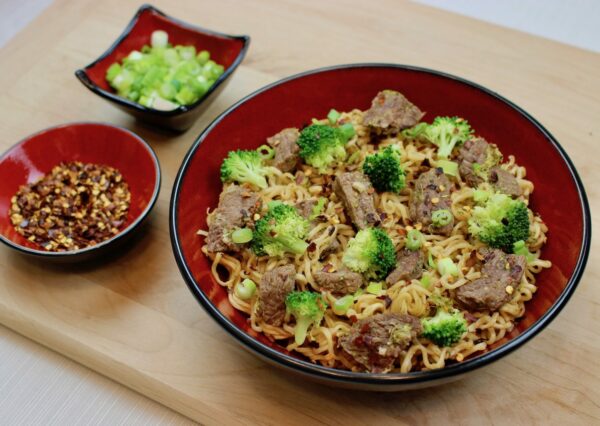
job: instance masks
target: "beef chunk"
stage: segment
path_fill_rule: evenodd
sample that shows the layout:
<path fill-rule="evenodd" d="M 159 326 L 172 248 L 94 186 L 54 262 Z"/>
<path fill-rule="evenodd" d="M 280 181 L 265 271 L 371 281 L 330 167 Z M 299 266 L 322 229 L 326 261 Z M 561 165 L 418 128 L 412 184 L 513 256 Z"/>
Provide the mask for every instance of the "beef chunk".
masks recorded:
<path fill-rule="evenodd" d="M 369 371 L 374 372 L 386 372 L 392 369 L 395 361 L 404 349 L 406 349 L 421 331 L 421 325 L 419 319 L 410 315 L 390 314 L 378 314 L 358 321 L 352 327 L 349 333 L 341 338 L 340 343 L 343 350 L 349 354 Z"/>
<path fill-rule="evenodd" d="M 259 289 L 259 302 L 258 313 L 263 320 L 267 323 L 274 326 L 282 326 L 286 311 L 285 300 L 288 294 L 294 290 L 295 281 L 294 277 L 296 272 L 293 265 L 286 265 L 274 269 L 264 274 L 260 282 Z"/>
<path fill-rule="evenodd" d="M 434 211 L 445 209 L 451 210 L 451 205 L 450 190 L 451 184 L 441 168 L 436 169 L 432 169 L 420 175 L 416 181 L 414 190 L 412 191 L 409 203 L 409 211 L 411 219 L 415 222 L 421 223 L 425 226 L 429 226 L 429 232 L 447 235 L 452 231 L 454 223 L 454 218 L 448 225 L 441 227 L 436 227 L 432 225 L 432 215 Z"/>
<path fill-rule="evenodd" d="M 395 133 L 403 129 L 411 127 L 417 124 L 425 114 L 400 93 L 392 90 L 385 90 L 378 93 L 376 97 L 372 100 L 371 108 L 365 112 L 363 119 L 363 124 L 370 127 L 378 133 Z"/>
<path fill-rule="evenodd" d="M 422 275 L 423 271 L 424 259 L 423 253 L 419 250 L 413 251 L 405 249 L 398 254 L 397 265 L 395 269 L 390 273 L 386 279 L 387 285 L 392 285 L 401 280 L 419 279 Z"/>
<path fill-rule="evenodd" d="M 296 207 L 300 215 L 304 217 L 305 219 L 309 219 L 312 214 L 313 208 L 317 205 L 318 201 L 315 199 L 310 199 L 302 201 L 296 203 Z"/>
<path fill-rule="evenodd" d="M 327 272 L 320 272 L 320 271 L 313 274 L 318 287 L 324 290 L 329 291 L 337 295 L 351 294 L 357 291 L 363 284 L 363 279 L 362 275 L 351 271 Z"/>
<path fill-rule="evenodd" d="M 507 254 L 500 250 L 496 249 L 483 250 L 484 256 L 484 264 L 482 268 L 482 277 L 469 283 L 463 285 L 458 288 L 455 293 L 455 298 L 466 308 L 470 310 L 484 310 L 495 311 L 513 298 L 512 293 L 516 290 L 523 275 L 526 265 L 526 260 L 524 256 L 519 255 Z M 513 289 L 506 291 L 509 286 Z"/>
<path fill-rule="evenodd" d="M 495 188 L 498 191 L 514 197 L 517 197 L 521 195 L 521 190 L 518 183 L 517 179 L 514 175 L 498 166 L 497 166 L 490 169 L 489 181 Z"/>
<path fill-rule="evenodd" d="M 375 209 L 373 195 L 373 189 L 370 182 L 362 172 L 347 172 L 338 176 L 334 182 L 333 188 L 338 198 L 342 201 L 346 211 L 357 228 L 362 229 L 379 224 L 380 219 Z"/>
<path fill-rule="evenodd" d="M 275 149 L 275 156 L 273 160 L 273 166 L 278 168 L 283 172 L 289 172 L 295 169 L 299 160 L 299 146 L 296 144 L 299 137 L 299 131 L 295 128 L 288 128 L 267 139 L 267 143 Z"/>
<path fill-rule="evenodd" d="M 485 180 L 482 177 L 475 173 L 473 169 L 473 164 L 483 164 L 486 160 L 488 153 L 488 149 L 492 149 L 486 140 L 482 138 L 476 138 L 465 142 L 459 151 L 458 159 L 459 165 L 459 172 L 461 176 L 469 186 L 476 187 Z"/>
<path fill-rule="evenodd" d="M 242 227 L 249 222 L 259 206 L 259 198 L 257 194 L 239 186 L 234 185 L 227 188 L 221 193 L 218 206 L 209 224 L 209 230 L 207 240 L 208 252 L 239 252 L 244 245 L 233 243 L 230 239 L 230 234 L 233 229 L 237 227 Z"/>

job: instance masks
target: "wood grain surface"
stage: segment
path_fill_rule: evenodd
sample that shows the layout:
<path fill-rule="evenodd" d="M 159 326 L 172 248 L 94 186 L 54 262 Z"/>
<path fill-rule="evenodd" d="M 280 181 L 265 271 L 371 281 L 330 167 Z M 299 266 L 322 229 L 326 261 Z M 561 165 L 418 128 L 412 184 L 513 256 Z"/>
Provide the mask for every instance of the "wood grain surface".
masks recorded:
<path fill-rule="evenodd" d="M 435 388 L 395 394 L 352 392 L 301 382 L 247 354 L 211 320 L 197 304 L 180 277 L 171 252 L 167 224 L 170 189 L 181 159 L 197 135 L 215 116 L 244 95 L 283 76 L 321 66 L 353 62 L 380 61 L 426 66 L 459 75 L 491 88 L 522 106 L 540 120 L 561 142 L 580 171 L 594 212 L 600 205 L 600 195 L 594 185 L 600 176 L 597 152 L 600 141 L 600 55 L 482 23 L 412 3 L 394 1 L 366 2 L 277 1 L 239 2 L 234 0 L 155 2 L 165 12 L 209 28 L 253 36 L 249 54 L 228 87 L 190 131 L 177 136 L 138 126 L 132 119 L 89 92 L 72 76 L 75 69 L 97 57 L 116 38 L 140 4 L 130 0 L 59 0 L 0 51 L 0 148 L 4 149 L 34 131 L 63 122 L 83 120 L 104 121 L 130 128 L 150 142 L 159 156 L 163 172 L 162 192 L 151 221 L 125 250 L 99 262 L 79 265 L 52 265 L 26 258 L 5 247 L 0 247 L 0 322 L 202 423 L 211 424 L 350 424 L 354 423 L 467 424 L 591 424 L 600 422 L 600 288 L 594 285 L 600 278 L 598 240 L 594 237 L 589 265 L 579 288 L 560 316 L 542 333 L 518 352 L 457 382 Z"/>

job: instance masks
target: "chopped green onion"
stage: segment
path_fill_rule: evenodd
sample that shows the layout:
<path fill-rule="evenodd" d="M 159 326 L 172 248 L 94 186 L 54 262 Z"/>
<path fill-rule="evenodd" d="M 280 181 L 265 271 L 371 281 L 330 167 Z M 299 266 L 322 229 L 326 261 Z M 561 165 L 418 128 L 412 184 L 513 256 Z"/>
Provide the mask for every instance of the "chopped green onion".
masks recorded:
<path fill-rule="evenodd" d="M 121 66 L 117 63 L 114 63 L 108 68 L 107 73 L 107 80 L 111 81 L 115 79 L 116 76 L 120 74 L 121 70 Z"/>
<path fill-rule="evenodd" d="M 353 125 L 350 123 L 345 123 L 338 128 L 340 131 L 343 138 L 347 141 L 351 139 L 355 134 L 355 130 Z"/>
<path fill-rule="evenodd" d="M 328 114 L 327 117 L 330 123 L 332 124 L 336 124 L 341 115 L 337 110 L 333 109 L 331 109 Z"/>
<path fill-rule="evenodd" d="M 313 220 L 318 216 L 320 215 L 324 207 L 326 202 L 326 198 L 322 197 L 320 197 L 317 202 L 313 207 L 311 211 L 311 213 L 309 217 L 309 220 Z"/>
<path fill-rule="evenodd" d="M 345 296 L 340 298 L 335 301 L 332 307 L 334 313 L 338 315 L 342 315 L 346 313 L 351 306 L 353 305 L 354 301 L 354 296 L 352 295 L 347 295 Z"/>
<path fill-rule="evenodd" d="M 159 30 L 157 30 L 152 32 L 151 37 L 151 46 L 154 48 L 163 48 L 167 46 L 168 42 L 168 35 L 165 31 Z"/>
<path fill-rule="evenodd" d="M 366 289 L 366 292 L 372 294 L 376 295 L 380 295 L 382 293 L 383 289 L 383 283 L 379 282 L 375 282 L 369 284 Z"/>
<path fill-rule="evenodd" d="M 152 33 L 150 45 L 145 45 L 139 50 L 133 50 L 119 63 L 112 63 L 106 73 L 106 79 L 112 88 L 116 90 L 117 94 L 147 107 L 162 110 L 172 110 L 182 105 L 189 105 L 194 103 L 205 95 L 224 71 L 224 67 L 209 59 L 210 55 L 207 51 L 203 51 L 196 55 L 196 48 L 192 46 L 171 46 L 168 41 L 168 35 L 165 31 L 157 30 Z"/>
<path fill-rule="evenodd" d="M 420 283 L 424 288 L 428 289 L 431 284 L 432 278 L 430 274 L 423 274 L 423 275 L 420 280 Z"/>
<path fill-rule="evenodd" d="M 428 264 L 430 268 L 434 269 L 436 268 L 436 264 L 433 258 L 432 252 L 430 251 L 429 250 L 428 257 Z"/>
<path fill-rule="evenodd" d="M 453 262 L 451 258 L 446 257 L 439 260 L 437 266 L 438 271 L 442 277 L 447 276 L 451 276 L 458 277 L 459 273 L 457 265 Z"/>
<path fill-rule="evenodd" d="M 251 229 L 247 228 L 238 228 L 233 231 L 231 235 L 231 239 L 234 243 L 239 244 L 247 243 L 247 242 L 251 241 L 253 237 L 253 233 Z"/>
<path fill-rule="evenodd" d="M 355 300 L 363 294 L 364 294 L 364 289 L 360 288 L 354 293 L 354 295 L 353 296 Z"/>
<path fill-rule="evenodd" d="M 517 255 L 521 255 L 525 257 L 528 263 L 530 263 L 536 260 L 536 255 L 530 252 L 525 242 L 526 241 L 521 240 L 516 242 L 513 245 L 513 253 Z"/>
<path fill-rule="evenodd" d="M 152 108 L 165 111 L 173 110 L 179 107 L 179 105 L 175 103 L 169 101 L 159 96 L 157 96 L 152 104 Z"/>
<path fill-rule="evenodd" d="M 255 293 L 256 289 L 256 284 L 250 279 L 246 278 L 235 286 L 234 292 L 240 299 L 244 300 L 248 300 L 252 298 Z"/>
<path fill-rule="evenodd" d="M 453 216 L 451 212 L 447 209 L 441 209 L 433 212 L 432 215 L 432 222 L 433 226 L 438 227 L 442 227 L 447 225 L 452 222 Z"/>
<path fill-rule="evenodd" d="M 442 168 L 443 172 L 448 175 L 456 177 L 457 175 L 458 177 L 458 163 L 449 160 L 441 159 L 435 163 L 436 168 L 437 167 L 438 167 Z"/>
<path fill-rule="evenodd" d="M 267 160 L 271 159 L 275 156 L 275 152 L 274 149 L 267 145 L 261 145 L 257 150 L 260 156 L 263 160 Z"/>
<path fill-rule="evenodd" d="M 208 62 L 208 61 L 210 58 L 210 54 L 208 51 L 204 50 L 203 50 L 198 53 L 197 58 L 198 64 L 199 62 L 202 66 L 203 65 Z"/>
<path fill-rule="evenodd" d="M 408 250 L 415 251 L 421 248 L 423 240 L 423 236 L 421 232 L 417 229 L 413 229 L 407 232 L 405 245 Z"/>
<path fill-rule="evenodd" d="M 413 139 L 418 137 L 427 129 L 428 125 L 427 123 L 418 123 L 418 124 L 411 128 L 403 130 L 401 133 L 404 137 L 410 138 L 414 138 Z"/>

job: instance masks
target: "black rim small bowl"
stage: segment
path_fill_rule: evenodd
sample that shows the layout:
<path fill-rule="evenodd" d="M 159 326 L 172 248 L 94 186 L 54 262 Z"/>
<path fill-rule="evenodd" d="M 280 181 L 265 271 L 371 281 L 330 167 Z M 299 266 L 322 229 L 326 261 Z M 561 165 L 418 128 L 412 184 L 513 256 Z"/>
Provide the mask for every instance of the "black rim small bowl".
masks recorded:
<path fill-rule="evenodd" d="M 406 65 L 379 63 L 359 63 L 320 68 L 297 74 L 283 79 L 262 88 L 245 97 L 218 116 L 198 137 L 186 155 L 175 180 L 171 196 L 169 221 L 171 241 L 175 258 L 185 282 L 197 300 L 213 319 L 246 348 L 271 363 L 294 371 L 319 381 L 333 382 L 351 387 L 358 385 L 362 388 L 370 390 L 397 390 L 413 388 L 430 383 L 447 381 L 484 366 L 502 358 L 521 346 L 542 331 L 559 313 L 571 297 L 581 278 L 588 258 L 591 238 L 591 220 L 588 200 L 581 180 L 572 162 L 558 141 L 535 119 L 520 107 L 498 94 L 474 82 L 446 73 L 421 67 Z M 177 214 L 181 184 L 186 173 L 189 162 L 204 139 L 219 123 L 223 118 L 237 109 L 241 104 L 263 92 L 291 80 L 315 73 L 355 67 L 391 67 L 428 73 L 454 80 L 482 91 L 517 111 L 542 133 L 560 154 L 569 171 L 577 189 L 583 213 L 583 233 L 582 244 L 575 268 L 564 289 L 555 302 L 539 319 L 517 337 L 490 351 L 471 359 L 436 370 L 418 371 L 407 373 L 368 373 L 348 371 L 321 366 L 280 352 L 265 345 L 239 329 L 226 317 L 220 311 L 200 289 L 186 263 L 177 233 L 178 225 Z"/>
<path fill-rule="evenodd" d="M 159 160 L 151 146 L 142 138 L 133 132 L 122 127 L 100 122 L 92 122 L 85 121 L 81 122 L 72 122 L 50 127 L 29 135 L 13 145 L 0 156 L 1 161 L 15 148 L 37 135 L 54 129 L 58 129 L 75 125 L 84 125 L 89 124 L 106 126 L 115 128 L 127 133 L 136 139 L 147 150 L 151 157 L 156 171 L 153 193 L 147 206 L 133 222 L 127 227 L 111 238 L 101 242 L 93 246 L 78 250 L 59 252 L 54 252 L 42 250 L 38 250 L 17 244 L 0 233 L 0 241 L 11 248 L 21 253 L 40 258 L 47 258 L 57 260 L 69 260 L 88 259 L 92 256 L 101 252 L 110 245 L 115 245 L 124 241 L 137 229 L 141 226 L 155 205 L 159 195 L 161 186 L 161 170 Z"/>
<path fill-rule="evenodd" d="M 172 17 L 166 14 L 160 10 L 149 4 L 144 4 L 138 10 L 126 27 L 122 33 L 110 47 L 99 57 L 94 61 L 82 68 L 75 71 L 76 77 L 80 80 L 83 85 L 96 94 L 112 102 L 135 111 L 165 118 L 177 116 L 195 109 L 211 96 L 233 73 L 243 60 L 249 47 L 250 39 L 249 35 L 233 35 L 222 33 L 191 24 Z M 102 89 L 91 80 L 86 73 L 86 70 L 94 66 L 112 53 L 129 34 L 136 24 L 141 14 L 146 11 L 151 11 L 182 27 L 186 28 L 190 30 L 233 40 L 239 40 L 243 42 L 243 46 L 240 52 L 234 61 L 216 81 L 202 97 L 192 104 L 188 105 L 180 105 L 176 109 L 165 111 L 147 107 L 120 96 L 113 92 Z"/>

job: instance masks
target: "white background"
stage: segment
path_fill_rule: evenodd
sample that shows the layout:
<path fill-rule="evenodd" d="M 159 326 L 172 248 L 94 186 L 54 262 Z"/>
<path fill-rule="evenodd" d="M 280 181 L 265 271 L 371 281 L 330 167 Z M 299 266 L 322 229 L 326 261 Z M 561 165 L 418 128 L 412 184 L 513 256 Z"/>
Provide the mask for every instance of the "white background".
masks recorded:
<path fill-rule="evenodd" d="M 100 375 L 0 326 L 0 425 L 53 425 L 92 424 L 96 425 L 143 424 L 192 424 L 189 420 L 166 408 Z M 419 0 L 423 3 L 594 51 L 600 52 L 600 1 L 590 0 L 573 0 L 569 1 L 551 0 Z M 0 47 L 49 5 L 53 0 L 0 0 Z"/>

